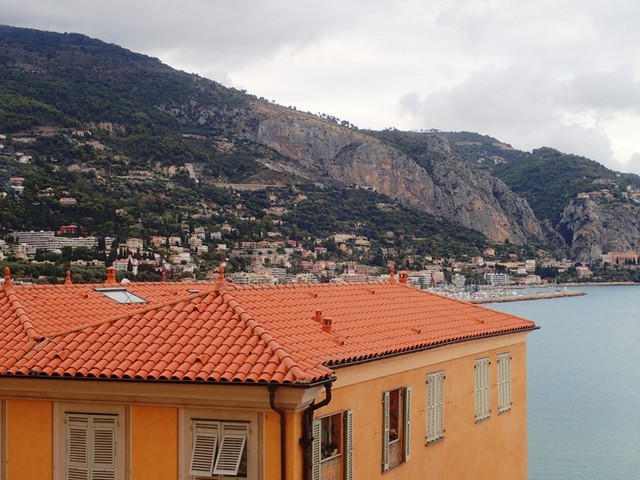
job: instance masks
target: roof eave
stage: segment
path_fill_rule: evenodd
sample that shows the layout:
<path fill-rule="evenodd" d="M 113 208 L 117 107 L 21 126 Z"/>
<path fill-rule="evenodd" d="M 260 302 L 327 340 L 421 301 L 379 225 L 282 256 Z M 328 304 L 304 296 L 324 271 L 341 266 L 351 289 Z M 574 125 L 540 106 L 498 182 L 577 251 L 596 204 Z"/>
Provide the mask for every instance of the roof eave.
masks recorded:
<path fill-rule="evenodd" d="M 375 356 L 337 363 L 325 363 L 328 368 L 336 369 L 349 366 L 357 365 L 385 359 L 412 353 L 416 353 L 454 344 L 471 341 L 519 333 L 530 332 L 541 328 L 535 324 L 534 326 L 508 331 L 463 338 L 444 341 L 415 348 L 391 352 Z"/>

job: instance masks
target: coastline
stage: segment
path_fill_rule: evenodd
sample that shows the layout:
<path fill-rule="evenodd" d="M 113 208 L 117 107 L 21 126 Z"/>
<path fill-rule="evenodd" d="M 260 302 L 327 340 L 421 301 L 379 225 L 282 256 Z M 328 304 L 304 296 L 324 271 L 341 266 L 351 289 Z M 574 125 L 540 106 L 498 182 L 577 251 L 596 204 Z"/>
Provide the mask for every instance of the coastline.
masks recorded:
<path fill-rule="evenodd" d="M 515 295 L 510 295 L 491 297 L 473 298 L 466 301 L 476 304 L 493 303 L 499 303 L 520 301 L 544 299 L 549 299 L 566 297 L 581 296 L 586 295 L 585 292 L 573 290 L 562 290 L 564 291 L 544 292 L 531 294 Z"/>

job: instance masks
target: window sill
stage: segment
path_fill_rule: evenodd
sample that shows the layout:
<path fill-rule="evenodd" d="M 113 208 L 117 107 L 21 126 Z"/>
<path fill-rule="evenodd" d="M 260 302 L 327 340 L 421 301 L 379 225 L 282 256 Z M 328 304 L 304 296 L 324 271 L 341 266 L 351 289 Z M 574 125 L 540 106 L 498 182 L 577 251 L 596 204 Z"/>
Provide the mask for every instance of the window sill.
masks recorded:
<path fill-rule="evenodd" d="M 329 461 L 340 458 L 342 455 L 341 453 L 337 453 L 337 454 L 325 457 L 321 459 L 321 462 Z"/>
<path fill-rule="evenodd" d="M 436 439 L 427 441 L 425 443 L 426 446 L 430 446 L 441 442 L 445 439 L 444 435 Z"/>

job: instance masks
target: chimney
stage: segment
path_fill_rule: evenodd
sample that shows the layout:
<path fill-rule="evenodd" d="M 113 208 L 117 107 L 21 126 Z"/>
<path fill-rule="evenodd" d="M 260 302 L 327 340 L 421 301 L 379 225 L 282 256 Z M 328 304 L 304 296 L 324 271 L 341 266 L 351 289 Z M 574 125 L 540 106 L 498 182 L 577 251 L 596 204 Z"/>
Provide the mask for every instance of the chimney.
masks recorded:
<path fill-rule="evenodd" d="M 111 266 L 107 268 L 107 278 L 105 283 L 110 284 L 117 284 L 116 277 L 115 267 Z"/>
<path fill-rule="evenodd" d="M 10 273 L 10 269 L 9 267 L 5 267 L 4 272 L 4 282 L 3 287 L 7 288 L 13 285 L 12 284 Z"/>
<path fill-rule="evenodd" d="M 314 320 L 319 323 L 321 323 L 323 322 L 322 311 L 316 311 L 315 313 Z"/>
<path fill-rule="evenodd" d="M 66 278 L 64 284 L 66 285 L 70 285 L 72 284 L 71 275 L 70 271 L 68 269 L 66 272 Z"/>
<path fill-rule="evenodd" d="M 395 270 L 395 266 L 394 262 L 389 262 L 390 273 L 389 276 L 389 283 L 391 284 L 395 284 L 396 282 L 394 270 Z"/>
<path fill-rule="evenodd" d="M 323 319 L 322 325 L 322 329 L 324 332 L 331 333 L 332 331 L 332 319 L 327 317 Z"/>
<path fill-rule="evenodd" d="M 400 271 L 399 274 L 399 283 L 402 284 L 407 285 L 408 283 L 408 272 L 406 271 Z"/>
<path fill-rule="evenodd" d="M 218 276 L 215 283 L 214 287 L 214 291 L 218 292 L 226 290 L 226 283 L 224 275 L 224 265 L 220 264 L 218 268 Z"/>

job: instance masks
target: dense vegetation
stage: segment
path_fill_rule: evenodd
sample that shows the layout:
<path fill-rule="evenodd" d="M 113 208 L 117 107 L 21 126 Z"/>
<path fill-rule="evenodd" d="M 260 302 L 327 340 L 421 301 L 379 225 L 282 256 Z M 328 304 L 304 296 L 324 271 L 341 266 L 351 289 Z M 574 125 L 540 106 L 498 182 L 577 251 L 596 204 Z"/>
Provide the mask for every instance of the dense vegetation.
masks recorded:
<path fill-rule="evenodd" d="M 184 226 L 206 225 L 209 231 L 219 231 L 222 224 L 229 226 L 221 241 L 259 240 L 275 236 L 302 241 L 309 245 L 322 240 L 333 257 L 345 258 L 329 240 L 334 233 L 347 233 L 371 239 L 372 249 L 366 260 L 377 264 L 390 256 L 398 261 L 429 256 L 465 258 L 477 254 L 488 244 L 481 234 L 415 210 L 367 190 L 322 187 L 264 166 L 271 159 L 283 160 L 279 154 L 258 143 L 255 134 L 261 113 L 250 110 L 265 100 L 171 68 L 154 59 L 80 35 L 59 34 L 0 26 L 0 131 L 3 147 L 0 153 L 0 182 L 6 195 L 0 199 L 0 234 L 11 230 L 52 229 L 75 222 L 89 234 L 121 240 L 129 236 L 173 235 L 181 232 Z M 609 187 L 616 195 L 629 185 L 640 186 L 638 176 L 617 174 L 590 160 L 544 148 L 531 153 L 519 152 L 491 137 L 468 132 L 437 132 L 448 139 L 452 149 L 475 168 L 487 169 L 527 200 L 538 217 L 555 226 L 567 201 L 580 192 Z M 429 172 L 448 154 L 447 148 L 429 152 L 428 136 L 436 132 L 403 132 L 391 129 L 379 132 L 361 132 L 376 137 L 407 154 Z M 258 191 L 222 189 L 219 184 L 263 183 L 273 185 Z M 494 246 L 504 255 L 532 255 L 533 247 Z M 9 178 L 23 178 L 23 191 L 16 195 Z M 350 127 L 350 123 L 323 115 L 324 120 Z M 68 205 L 60 201 L 66 196 L 77 203 Z M 30 158 L 20 162 L 18 152 Z"/>
<path fill-rule="evenodd" d="M 452 147 L 464 160 L 478 168 L 486 169 L 502 180 L 516 193 L 526 198 L 538 219 L 547 220 L 553 225 L 557 224 L 567 203 L 579 193 L 593 191 L 607 188 L 619 197 L 628 185 L 640 188 L 640 176 L 615 172 L 592 160 L 571 154 L 565 154 L 550 148 L 541 148 L 528 153 L 512 149 L 493 138 L 469 132 L 457 132 L 453 133 L 440 133 L 449 139 Z"/>

